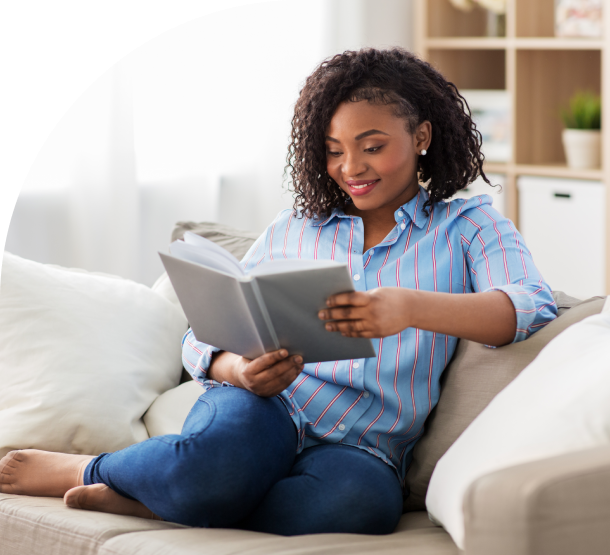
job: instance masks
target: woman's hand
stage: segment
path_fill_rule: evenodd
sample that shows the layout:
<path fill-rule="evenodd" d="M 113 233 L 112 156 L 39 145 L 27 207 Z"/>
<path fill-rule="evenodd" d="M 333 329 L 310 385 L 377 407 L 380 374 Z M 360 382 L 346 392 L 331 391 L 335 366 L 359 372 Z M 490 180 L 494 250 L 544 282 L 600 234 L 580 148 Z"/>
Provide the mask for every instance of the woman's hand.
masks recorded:
<path fill-rule="evenodd" d="M 250 391 L 262 397 L 271 397 L 280 393 L 294 381 L 303 368 L 302 357 L 298 356 L 289 356 L 287 350 L 282 350 L 267 353 L 253 360 L 248 359 L 232 353 L 222 352 L 214 356 L 213 361 L 208 371 L 208 377 L 217 381 L 227 381 L 236 386 Z"/>
<path fill-rule="evenodd" d="M 339 331 L 344 335 L 352 337 L 384 337 L 396 334 L 409 327 L 425 330 L 466 339 L 487 345 L 500 346 L 510 343 L 515 336 L 517 322 L 515 308 L 507 294 L 502 291 L 493 290 L 481 293 L 459 294 L 440 293 L 402 288 L 384 287 L 368 291 L 338 294 L 328 299 L 327 303 L 330 308 L 320 311 L 318 316 L 323 320 L 337 320 L 326 324 L 328 331 Z"/>
<path fill-rule="evenodd" d="M 384 287 L 362 292 L 343 293 L 330 297 L 327 301 L 327 305 L 331 308 L 319 311 L 319 318 L 323 320 L 335 320 L 325 325 L 327 331 L 340 331 L 344 336 L 355 337 L 378 338 L 394 335 L 409 327 L 409 305 L 408 298 L 411 290 L 391 287 Z"/>

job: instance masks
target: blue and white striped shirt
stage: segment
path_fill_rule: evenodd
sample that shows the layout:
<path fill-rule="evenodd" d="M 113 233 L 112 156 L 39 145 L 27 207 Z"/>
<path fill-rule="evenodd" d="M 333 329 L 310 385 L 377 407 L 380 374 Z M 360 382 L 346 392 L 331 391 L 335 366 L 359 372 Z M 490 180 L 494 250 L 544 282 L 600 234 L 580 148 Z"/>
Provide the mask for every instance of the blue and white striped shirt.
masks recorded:
<path fill-rule="evenodd" d="M 357 291 L 363 291 L 384 286 L 400 287 L 457 294 L 501 290 L 509 296 L 516 309 L 517 330 L 514 342 L 523 340 L 555 318 L 557 311 L 550 289 L 534 265 L 531 255 L 512 223 L 493 209 L 489 195 L 437 203 L 425 214 L 423 206 L 429 194 L 421 187 L 418 195 L 395 211 L 396 226 L 381 243 L 363 253 L 364 233 L 362 220 L 336 209 L 325 219 L 310 219 L 290 210 L 282 211 L 244 257 L 242 262 L 246 271 L 267 261 L 284 258 L 329 259 L 347 263 Z M 408 327 L 398 335 L 372 340 L 378 357 L 306 364 L 301 374 L 280 396 L 294 421 L 299 433 L 298 450 L 322 443 L 342 443 L 368 450 L 395 468 L 403 480 L 411 458 L 412 448 L 422 433 L 425 420 L 438 401 L 440 393 L 439 380 L 459 341 L 454 337 Z M 206 378 L 214 347 L 198 342 L 189 329 L 183 341 L 183 360 L 185 367 L 206 390 L 224 385 Z"/>

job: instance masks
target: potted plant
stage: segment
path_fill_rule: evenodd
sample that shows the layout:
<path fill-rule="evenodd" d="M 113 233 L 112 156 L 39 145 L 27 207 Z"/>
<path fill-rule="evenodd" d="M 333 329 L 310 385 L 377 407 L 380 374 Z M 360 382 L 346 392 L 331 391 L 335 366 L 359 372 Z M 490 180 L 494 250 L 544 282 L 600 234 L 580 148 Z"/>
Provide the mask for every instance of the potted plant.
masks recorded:
<path fill-rule="evenodd" d="M 601 98 L 593 92 L 579 91 L 569 101 L 568 107 L 561 110 L 561 115 L 565 128 L 562 133 L 562 138 L 568 166 L 575 169 L 591 169 L 600 167 L 601 155 Z"/>

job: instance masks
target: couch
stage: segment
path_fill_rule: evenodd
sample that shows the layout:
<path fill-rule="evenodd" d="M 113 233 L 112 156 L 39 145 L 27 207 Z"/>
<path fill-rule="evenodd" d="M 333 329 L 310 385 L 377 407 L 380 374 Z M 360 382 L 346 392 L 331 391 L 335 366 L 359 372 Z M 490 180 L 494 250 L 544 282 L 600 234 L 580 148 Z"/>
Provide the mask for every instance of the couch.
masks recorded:
<path fill-rule="evenodd" d="M 237 554 L 378 553 L 418 555 L 448 555 L 460 552 L 448 534 L 431 522 L 425 509 L 426 489 L 436 462 L 488 403 L 529 364 L 549 341 L 571 325 L 602 310 L 604 299 L 597 297 L 582 301 L 555 291 L 560 317 L 525 341 L 493 350 L 462 339 L 443 377 L 441 399 L 427 421 L 425 434 L 416 445 L 407 481 L 410 494 L 405 500 L 403 516 L 396 531 L 386 537 L 343 534 L 284 537 L 231 529 L 195 529 L 171 523 L 66 508 L 61 499 L 0 494 L 0 555 L 34 554 L 47 555 L 92 555 Z M 562 555 L 581 553 L 593 555 L 610 553 L 610 446 L 505 468 L 484 476 L 473 484 L 464 503 L 466 530 L 466 554 L 471 555 Z M 180 385 L 160 395 L 143 418 L 150 436 L 177 432 L 190 408 L 200 393 L 200 387 L 185 374 Z M 173 235 L 174 240 L 188 229 L 218 242 L 240 257 L 256 236 L 208 224 L 180 223 Z M 177 302 L 165 276 L 155 286 L 157 292 Z"/>

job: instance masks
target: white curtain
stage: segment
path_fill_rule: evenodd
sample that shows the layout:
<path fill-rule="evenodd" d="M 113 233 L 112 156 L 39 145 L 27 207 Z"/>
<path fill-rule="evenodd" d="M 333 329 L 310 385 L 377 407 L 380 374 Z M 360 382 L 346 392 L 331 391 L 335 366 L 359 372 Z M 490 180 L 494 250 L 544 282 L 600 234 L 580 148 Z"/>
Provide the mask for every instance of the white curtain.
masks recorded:
<path fill-rule="evenodd" d="M 292 198 L 281 186 L 293 107 L 304 79 L 324 57 L 344 49 L 372 45 L 408 44 L 410 35 L 409 0 L 283 0 L 236 8 L 196 20 L 171 31 L 141 47 L 110 70 L 81 97 L 59 123 L 41 151 L 22 190 L 11 223 L 5 249 L 34 260 L 114 274 L 151 285 L 162 271 L 157 251 L 166 251 L 172 228 L 177 220 L 214 221 L 260 232 L 279 210 L 292 205 Z"/>
<path fill-rule="evenodd" d="M 129 72 L 125 63 L 117 65 L 99 79 L 95 86 L 79 99 L 59 123 L 39 155 L 24 185 L 11 222 L 6 249 L 20 255 L 36 260 L 116 274 L 132 278 L 136 278 L 139 217 L 133 133 L 132 101 Z"/>

